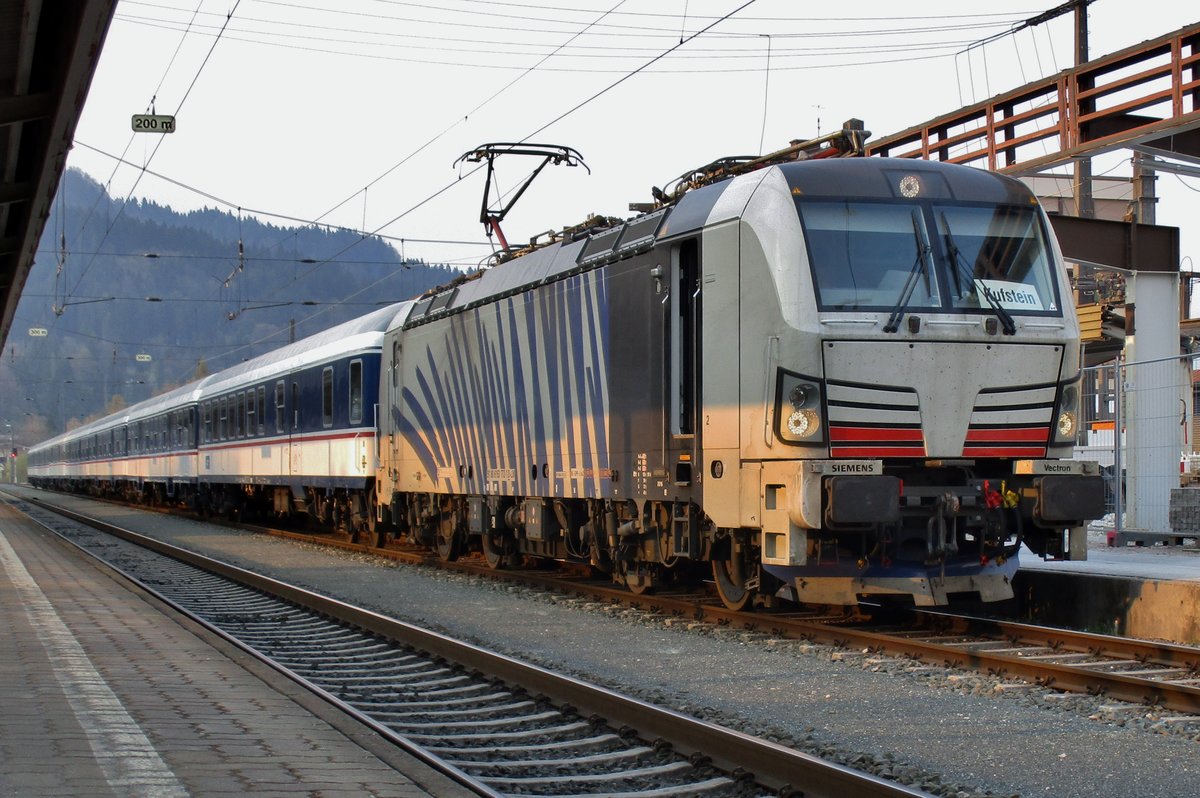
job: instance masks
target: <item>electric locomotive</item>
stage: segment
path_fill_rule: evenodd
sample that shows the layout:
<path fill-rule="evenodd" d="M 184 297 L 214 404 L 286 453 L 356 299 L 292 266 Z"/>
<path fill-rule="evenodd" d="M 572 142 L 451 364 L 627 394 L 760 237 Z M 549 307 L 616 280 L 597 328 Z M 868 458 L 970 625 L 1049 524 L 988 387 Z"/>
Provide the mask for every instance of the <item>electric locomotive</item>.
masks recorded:
<path fill-rule="evenodd" d="M 1104 510 L 1098 466 L 1071 460 L 1079 399 L 1079 335 L 1067 274 L 1045 215 L 1026 186 L 1005 176 L 945 163 L 858 157 L 862 131 L 850 128 L 749 163 L 720 162 L 680 181 L 687 191 L 655 192 L 660 206 L 645 215 L 562 237 L 423 297 L 384 335 L 378 489 L 380 519 L 450 559 L 477 540 L 489 563 L 499 568 L 521 556 L 588 562 L 637 592 L 705 568 L 728 607 L 743 608 L 787 598 L 832 604 L 889 599 L 934 606 L 964 596 L 990 601 L 1009 597 L 1021 545 L 1044 557 L 1083 557 L 1084 524 Z"/>

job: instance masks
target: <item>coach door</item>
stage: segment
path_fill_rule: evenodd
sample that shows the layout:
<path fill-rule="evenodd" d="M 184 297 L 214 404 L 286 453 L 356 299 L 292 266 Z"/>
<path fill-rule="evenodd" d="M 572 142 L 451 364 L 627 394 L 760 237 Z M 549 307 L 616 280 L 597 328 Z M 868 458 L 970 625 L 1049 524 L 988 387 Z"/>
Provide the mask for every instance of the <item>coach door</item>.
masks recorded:
<path fill-rule="evenodd" d="M 389 474 L 395 474 L 398 468 L 400 443 L 397 425 L 401 394 L 402 346 L 398 334 L 391 342 L 391 354 L 388 384 L 388 400 L 387 407 L 381 410 L 383 417 L 378 428 L 382 431 L 386 429 L 387 441 L 387 468 Z"/>
<path fill-rule="evenodd" d="M 302 428 L 300 375 L 292 375 L 289 387 L 290 419 L 289 434 L 290 469 L 293 476 L 303 475 L 303 452 L 304 444 L 301 435 Z"/>

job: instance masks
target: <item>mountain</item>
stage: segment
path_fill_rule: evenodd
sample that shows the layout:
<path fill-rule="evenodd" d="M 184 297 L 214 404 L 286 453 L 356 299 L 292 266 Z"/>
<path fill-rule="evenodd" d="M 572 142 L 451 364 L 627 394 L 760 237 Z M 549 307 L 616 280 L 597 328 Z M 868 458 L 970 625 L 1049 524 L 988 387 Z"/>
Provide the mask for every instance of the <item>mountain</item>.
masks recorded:
<path fill-rule="evenodd" d="M 29 445 L 88 419 L 265 352 L 390 303 L 410 298 L 462 274 L 452 267 L 405 259 L 385 240 L 314 226 L 278 226 L 210 208 L 184 213 L 154 202 L 113 198 L 100 183 L 76 169 L 67 170 L 40 243 L 38 257 L 26 283 L 0 365 L 0 419 L 12 427 L 13 443 Z"/>

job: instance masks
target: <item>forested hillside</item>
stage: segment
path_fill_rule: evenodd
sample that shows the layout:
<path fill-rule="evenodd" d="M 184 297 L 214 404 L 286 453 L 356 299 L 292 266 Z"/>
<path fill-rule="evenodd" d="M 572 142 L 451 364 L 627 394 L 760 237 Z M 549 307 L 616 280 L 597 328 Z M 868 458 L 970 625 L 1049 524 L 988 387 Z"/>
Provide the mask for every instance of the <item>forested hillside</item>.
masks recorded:
<path fill-rule="evenodd" d="M 14 442 L 28 445 L 79 421 L 183 383 L 206 371 L 215 371 L 392 302 L 410 298 L 461 273 L 449 267 L 404 260 L 387 241 L 315 227 L 281 227 L 213 208 L 183 213 L 158 204 L 111 197 L 97 181 L 74 169 L 66 173 L 22 297 L 0 366 L 0 419 L 13 427 Z"/>

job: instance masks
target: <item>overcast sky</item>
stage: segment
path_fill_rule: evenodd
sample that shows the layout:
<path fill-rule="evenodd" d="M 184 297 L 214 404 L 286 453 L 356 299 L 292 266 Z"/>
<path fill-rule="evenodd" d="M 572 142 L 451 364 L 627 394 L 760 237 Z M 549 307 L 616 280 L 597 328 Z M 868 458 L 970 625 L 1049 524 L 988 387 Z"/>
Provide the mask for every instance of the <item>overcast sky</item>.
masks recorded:
<path fill-rule="evenodd" d="M 403 239 L 407 256 L 473 266 L 489 252 L 478 217 L 484 174 L 453 166 L 456 157 L 484 142 L 528 140 L 574 146 L 592 169 L 548 168 L 511 213 L 504 230 L 512 242 L 580 221 L 590 213 L 626 216 L 629 201 L 648 201 L 650 188 L 722 155 L 759 153 L 836 128 L 847 118 L 860 117 L 877 137 L 893 133 L 1072 65 L 1072 15 L 963 51 L 1056 4 L 942 1 L 822 3 L 793 0 L 740 0 L 427 0 L 423 2 L 210 0 L 123 1 L 118 5 L 68 161 L 109 186 L 117 197 L 131 194 L 183 209 L 219 206 L 214 197 L 245 209 L 353 227 Z M 1176 0 L 1099 0 L 1090 7 L 1091 54 L 1096 57 L 1197 22 L 1197 14 Z M 1184 269 L 1199 269 L 1200 180 L 1163 175 L 1158 223 L 1184 226 Z M 171 135 L 133 134 L 129 117 L 152 108 L 178 118 Z M 534 163 L 515 159 L 498 163 L 503 189 L 514 187 Z M 1127 153 L 1098 163 L 1097 172 L 1128 175 Z M 175 182 L 141 172 L 140 165 Z"/>

